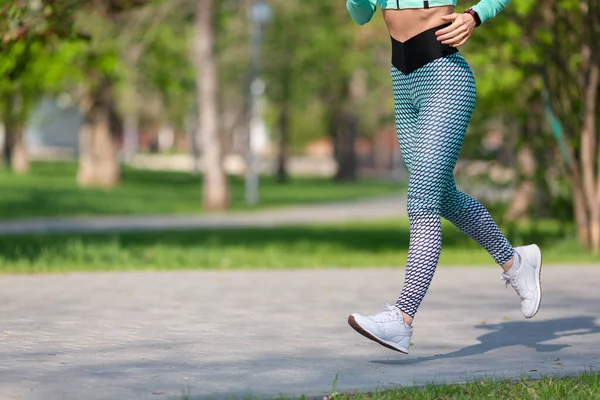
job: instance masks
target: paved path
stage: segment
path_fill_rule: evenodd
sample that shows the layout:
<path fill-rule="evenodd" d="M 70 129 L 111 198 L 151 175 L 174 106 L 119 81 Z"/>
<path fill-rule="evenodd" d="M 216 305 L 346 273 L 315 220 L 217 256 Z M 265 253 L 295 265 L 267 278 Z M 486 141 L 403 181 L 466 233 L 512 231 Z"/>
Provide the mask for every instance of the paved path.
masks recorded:
<path fill-rule="evenodd" d="M 0 399 L 56 400 L 85 399 L 176 399 L 188 392 L 192 399 L 242 396 L 249 392 L 266 398 L 280 393 L 318 395 L 329 393 L 336 375 L 338 391 L 364 390 L 416 383 L 456 381 L 485 376 L 511 377 L 577 373 L 587 368 L 600 368 L 600 299 L 598 267 L 545 267 L 544 307 L 534 320 L 522 319 L 515 293 L 503 286 L 497 268 L 440 268 L 417 319 L 411 355 L 396 354 L 359 336 L 346 325 L 349 312 L 373 312 L 386 300 L 393 301 L 401 288 L 402 269 L 152 273 L 33 276 L 0 276 Z"/>
<path fill-rule="evenodd" d="M 353 220 L 396 217 L 405 215 L 405 201 L 403 197 L 395 196 L 352 201 L 289 207 L 262 211 L 248 212 L 233 212 L 225 214 L 146 216 L 104 216 L 81 218 L 45 218 L 25 220 L 8 220 L 0 221 L 0 234 L 79 232 L 83 233 L 175 229 L 219 229 L 249 227 L 270 227 L 274 226 L 312 224 L 319 222 L 331 222 Z"/>

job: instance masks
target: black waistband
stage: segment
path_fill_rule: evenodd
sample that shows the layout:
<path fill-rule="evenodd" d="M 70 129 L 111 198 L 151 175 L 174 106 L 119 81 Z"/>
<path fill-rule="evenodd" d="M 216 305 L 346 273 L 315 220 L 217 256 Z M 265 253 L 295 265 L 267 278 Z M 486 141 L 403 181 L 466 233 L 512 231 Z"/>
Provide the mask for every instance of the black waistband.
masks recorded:
<path fill-rule="evenodd" d="M 452 54 L 458 52 L 458 49 L 447 44 L 443 44 L 437 40 L 435 33 L 438 30 L 450 25 L 450 23 L 444 25 L 432 28 L 420 33 L 404 42 L 400 42 L 392 37 L 392 63 L 397 69 L 405 74 L 411 73 L 432 61 Z"/>

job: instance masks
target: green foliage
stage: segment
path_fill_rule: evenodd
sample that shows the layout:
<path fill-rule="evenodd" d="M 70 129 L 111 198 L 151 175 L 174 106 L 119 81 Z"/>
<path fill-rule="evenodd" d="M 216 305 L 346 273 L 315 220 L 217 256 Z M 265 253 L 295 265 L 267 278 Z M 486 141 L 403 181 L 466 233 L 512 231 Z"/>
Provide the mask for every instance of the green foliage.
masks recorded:
<path fill-rule="evenodd" d="M 389 44 L 385 39 L 385 30 L 381 19 L 374 19 L 370 25 L 359 28 L 351 21 L 343 5 L 312 0 L 304 1 L 272 1 L 273 19 L 265 29 L 264 64 L 262 68 L 267 85 L 267 95 L 274 114 L 278 114 L 278 108 L 284 104 L 291 104 L 291 133 L 293 146 L 300 147 L 311 139 L 329 135 L 328 119 L 334 107 L 350 106 L 348 88 L 352 76 L 357 73 L 365 73 L 368 90 L 360 101 L 353 103 L 354 113 L 361 118 L 361 133 L 369 135 L 390 119 L 393 110 L 391 92 L 389 88 Z"/>
<path fill-rule="evenodd" d="M 70 35 L 72 12 L 62 10 L 58 5 L 41 2 L 18 1 L 3 5 L 0 9 L 0 50 L 3 54 L 0 58 L 0 116 L 6 128 L 7 146 L 5 154 L 10 154 L 5 161 L 9 163 L 13 147 L 20 139 L 32 105 L 44 95 L 60 91 L 65 77 L 73 74 L 72 63 L 81 51 L 82 47 L 76 39 L 66 39 Z M 59 18 L 61 11 L 64 11 L 63 19 Z"/>
<path fill-rule="evenodd" d="M 137 78 L 128 82 L 134 86 L 134 90 L 142 95 L 149 92 L 155 93 L 161 98 L 167 120 L 177 128 L 183 129 L 186 117 L 195 106 L 195 69 L 191 59 L 191 51 L 193 35 L 193 27 L 188 20 L 191 11 L 179 6 L 169 10 L 168 15 L 164 16 L 162 22 L 152 27 L 151 37 L 146 37 L 146 47 L 136 64 L 129 66 L 129 71 L 135 71 Z M 165 8 L 164 4 L 156 3 L 154 8 Z"/>
<path fill-rule="evenodd" d="M 47 41 L 71 36 L 74 11 L 77 5 L 85 2 L 78 0 L 53 1 L 49 0 L 35 0 L 13 1 L 5 0 L 0 3 L 0 42 L 4 48 L 20 41 Z"/>
<path fill-rule="evenodd" d="M 0 7 L 0 34 L 3 56 L 0 62 L 0 71 L 3 72 L 0 79 L 0 92 L 14 90 L 18 91 L 21 97 L 40 97 L 45 94 L 74 86 L 83 82 L 94 85 L 95 77 L 100 76 L 115 80 L 124 75 L 119 52 L 122 48 L 123 40 L 119 41 L 119 14 L 146 4 L 149 0 L 115 0 L 107 1 L 85 0 L 26 0 L 22 1 L 5 1 Z M 123 26 L 123 30 L 131 30 L 129 26 Z"/>
<path fill-rule="evenodd" d="M 17 1 L 4 0 L 0 1 L 0 42 L 4 47 L 20 41 L 36 41 L 47 42 L 51 40 L 72 38 L 79 34 L 74 28 L 75 16 L 78 10 L 82 10 L 87 13 L 91 13 L 110 16 L 145 5 L 150 0 L 110 0 L 106 1 L 92 0 L 21 0 Z"/>

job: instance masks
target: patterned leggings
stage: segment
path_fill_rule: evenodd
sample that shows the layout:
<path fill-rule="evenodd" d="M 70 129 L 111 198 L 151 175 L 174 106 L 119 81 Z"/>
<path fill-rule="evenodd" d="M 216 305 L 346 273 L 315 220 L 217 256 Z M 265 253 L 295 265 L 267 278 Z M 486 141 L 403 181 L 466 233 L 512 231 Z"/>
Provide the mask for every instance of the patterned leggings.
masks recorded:
<path fill-rule="evenodd" d="M 454 169 L 475 103 L 476 95 L 475 81 L 469 66 L 458 52 L 445 57 L 439 58 L 408 74 L 404 74 L 395 67 L 391 68 L 394 96 L 397 134 L 401 150 L 410 175 L 407 206 L 410 223 L 410 240 L 404 287 L 396 305 L 405 313 L 414 316 L 429 287 L 439 260 L 442 243 L 441 217 L 451 221 L 454 225 L 488 251 L 497 264 L 505 264 L 514 254 L 513 248 L 487 211 L 477 200 L 457 190 L 453 175 Z"/>

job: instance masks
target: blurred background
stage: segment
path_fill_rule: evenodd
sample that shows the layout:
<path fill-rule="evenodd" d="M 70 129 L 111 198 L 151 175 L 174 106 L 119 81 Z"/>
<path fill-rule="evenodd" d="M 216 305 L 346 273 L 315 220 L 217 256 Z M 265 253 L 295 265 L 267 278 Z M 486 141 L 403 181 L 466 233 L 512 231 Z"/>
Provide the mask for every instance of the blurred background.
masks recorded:
<path fill-rule="evenodd" d="M 407 175 L 395 134 L 390 68 L 390 40 L 379 12 L 370 24 L 360 27 L 351 22 L 343 1 L 299 0 L 61 0 L 0 1 L 0 144 L 4 161 L 0 176 L 0 269 L 5 272 L 51 272 L 85 270 L 200 268 L 259 268 L 403 265 L 408 244 L 408 219 L 394 208 L 384 217 L 355 221 L 356 207 L 370 208 L 375 204 L 401 204 L 406 194 Z M 515 0 L 499 16 L 477 29 L 461 51 L 476 74 L 478 101 L 456 171 L 459 187 L 484 202 L 515 245 L 536 241 L 545 247 L 548 263 L 600 262 L 600 110 L 598 99 L 600 56 L 600 7 L 596 0 Z M 442 264 L 490 264 L 491 258 L 450 225 L 445 225 Z M 212 227 L 179 229 L 165 217 L 214 218 Z M 288 224 L 277 215 L 296 212 L 309 204 L 313 207 L 303 224 Z M 91 235 L 68 221 L 88 221 L 90 225 L 110 219 L 112 226 Z M 152 230 L 126 229 L 137 221 L 150 221 L 160 215 L 162 219 Z M 335 223 L 322 221 L 333 208 L 346 216 Z M 256 215 L 272 227 L 243 223 L 247 214 Z M 458 12 L 473 4 L 459 0 Z M 7 226 L 31 226 L 12 233 Z M 61 230 L 49 222 L 60 218 Z"/>

